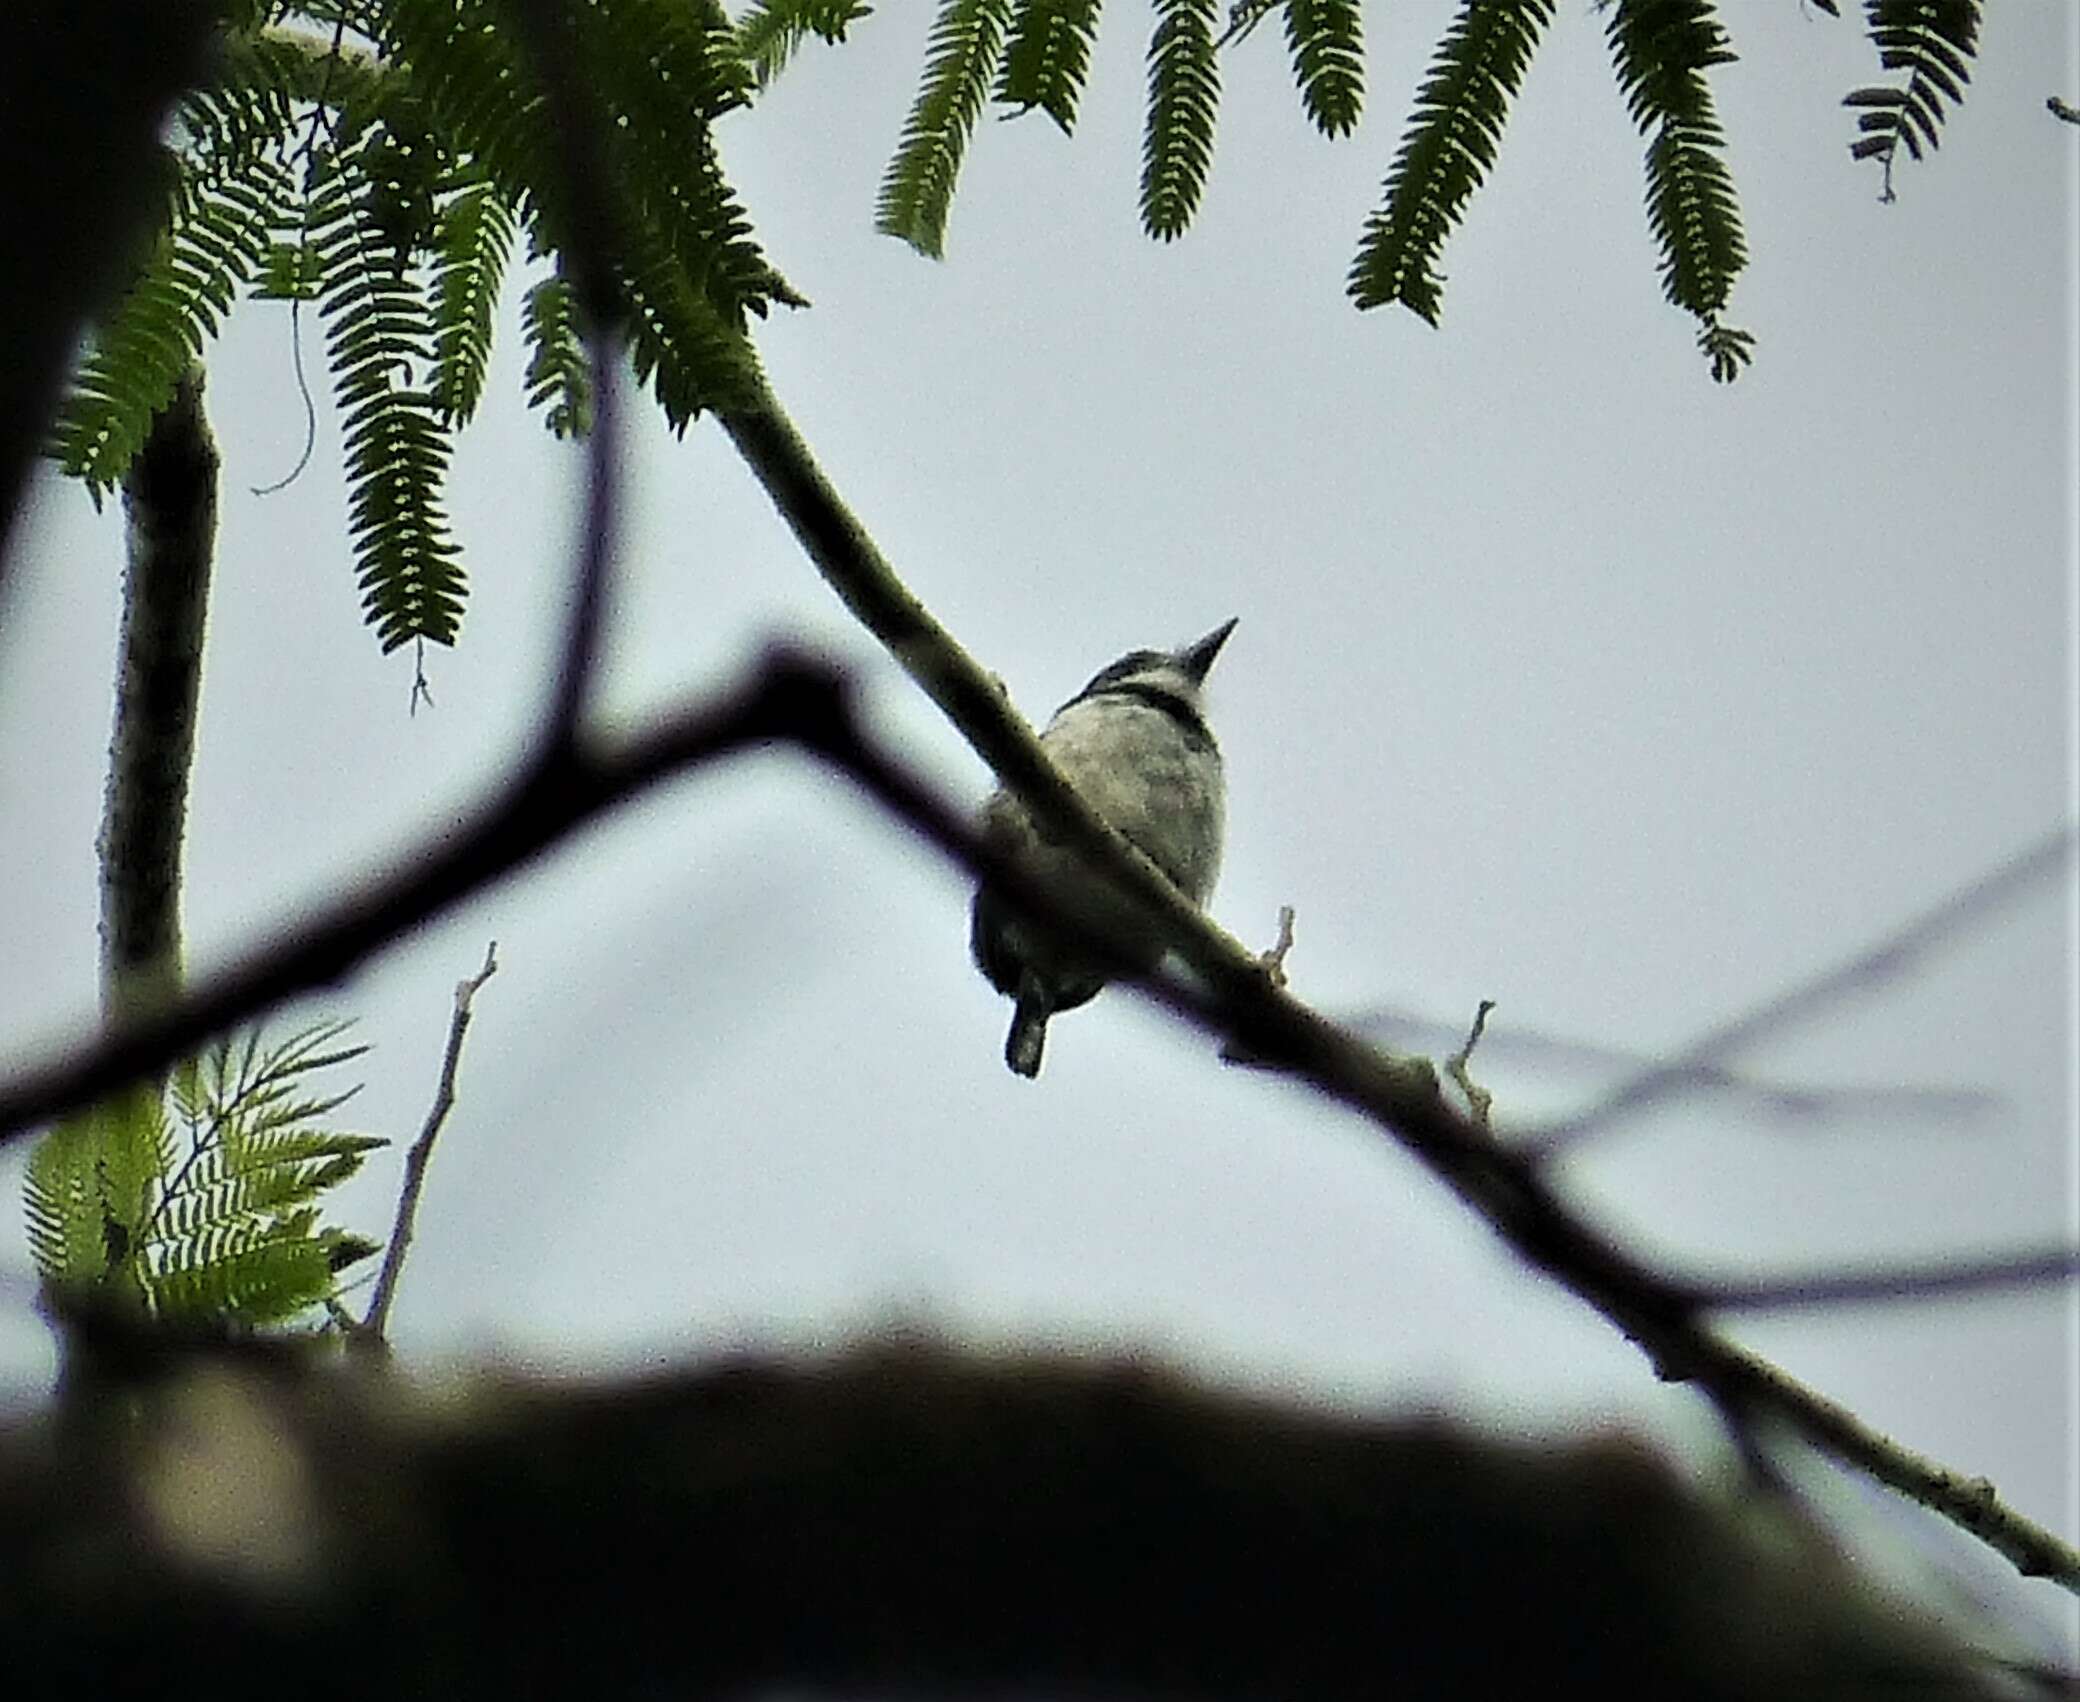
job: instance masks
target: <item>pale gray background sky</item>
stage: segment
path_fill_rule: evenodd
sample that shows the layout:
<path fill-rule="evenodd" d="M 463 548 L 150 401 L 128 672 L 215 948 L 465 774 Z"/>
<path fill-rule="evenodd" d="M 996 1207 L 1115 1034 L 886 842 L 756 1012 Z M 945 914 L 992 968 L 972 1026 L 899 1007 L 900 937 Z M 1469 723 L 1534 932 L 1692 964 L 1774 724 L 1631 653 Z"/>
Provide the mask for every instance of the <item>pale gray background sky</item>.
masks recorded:
<path fill-rule="evenodd" d="M 2055 827 L 2074 807 L 2075 146 L 2043 98 L 2080 98 L 2073 9 L 2042 0 L 1994 9 L 1967 105 L 1885 208 L 1838 97 L 1876 75 L 1856 28 L 1785 1 L 1724 8 L 1744 59 L 1715 76 L 1754 258 L 1728 317 L 1759 334 L 1757 366 L 1730 390 L 1712 385 L 1654 273 L 1632 131 L 1589 8 L 1565 6 L 1532 70 L 1494 176 L 1449 250 L 1445 329 L 1347 307 L 1341 280 L 1448 6 L 1372 7 L 1368 117 L 1354 141 L 1323 142 L 1299 115 L 1275 22 L 1229 59 L 1221 144 L 1197 229 L 1156 248 L 1133 217 L 1145 18 L 1111 7 L 1079 133 L 984 121 L 938 267 L 870 231 L 874 193 L 921 66 L 929 7 L 893 4 L 724 127 L 726 160 L 776 261 L 818 305 L 761 333 L 773 380 L 843 490 L 916 589 L 1038 717 L 1117 652 L 1242 619 L 1214 680 L 1231 787 L 1230 859 L 1213 911 L 1252 940 L 1297 906 L 1296 990 L 1331 1009 L 1391 1004 L 1459 1022 L 1487 995 L 1511 1025 L 1659 1049 L 1833 961 Z M 963 883 L 806 764 L 765 757 L 672 788 L 374 964 L 332 1001 L 374 1046 L 357 1126 L 408 1139 L 431 1093 L 453 985 L 499 939 L 396 1320 L 414 1363 L 658 1363 L 738 1342 L 829 1342 L 894 1315 L 975 1334 L 1128 1344 L 1319 1399 L 1456 1412 L 1518 1429 L 1621 1421 L 1674 1439 L 1706 1434 L 1698 1409 L 1577 1303 L 1527 1277 L 1398 1151 L 1292 1088 L 1221 1069 L 1197 1040 L 1119 994 L 1059 1023 L 1037 1086 L 1002 1068 L 1003 1006 L 966 964 Z M 358 624 L 329 413 L 311 470 L 274 497 L 303 435 L 283 309 L 245 308 L 211 366 L 227 485 L 190 832 L 192 957 L 205 964 L 441 821 L 512 758 L 549 669 L 572 535 L 578 462 L 520 408 L 516 332 L 455 466 L 453 509 L 474 582 L 463 647 L 429 658 L 437 709 L 407 719 L 408 656 L 382 659 Z M 2005 1106 L 1963 1127 L 1773 1128 L 1716 1105 L 1676 1110 L 1587 1152 L 1570 1172 L 1585 1203 L 1648 1249 L 1732 1272 L 2038 1243 L 2075 1231 L 2074 896 L 2055 882 L 1915 977 L 1752 1060 L 1785 1079 L 1986 1085 Z M 109 719 L 120 523 L 49 480 L 19 546 L 0 666 L 0 1034 L 49 1040 L 94 1007 L 94 833 Z M 859 666 L 894 737 L 948 786 L 979 797 L 982 769 L 834 603 L 717 432 L 675 440 L 645 420 L 635 434 L 610 695 L 626 718 L 739 670 L 767 636 L 803 634 Z M 1906 1442 L 1975 1473 L 2074 1537 L 2077 1322 L 2070 1292 L 1743 1322 L 1736 1332 Z M 17 1392 L 39 1388 L 51 1361 L 8 1237 L 0 1362 Z M 397 1177 L 393 1154 L 343 1201 L 348 1220 L 380 1234 Z M 2015 1612 L 2071 1627 L 2065 1599 L 1990 1570 Z M 1564 1103 L 1495 1053 L 1489 1073 L 1508 1110 Z"/>

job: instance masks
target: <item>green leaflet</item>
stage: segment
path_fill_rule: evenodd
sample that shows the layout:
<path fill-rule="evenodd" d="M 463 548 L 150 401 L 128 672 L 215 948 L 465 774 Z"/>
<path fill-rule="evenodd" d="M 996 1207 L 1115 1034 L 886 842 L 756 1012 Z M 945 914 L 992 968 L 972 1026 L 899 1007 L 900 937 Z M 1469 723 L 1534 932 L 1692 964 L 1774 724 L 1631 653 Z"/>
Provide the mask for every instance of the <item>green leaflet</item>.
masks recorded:
<path fill-rule="evenodd" d="M 1219 10 L 1217 0 L 1157 0 L 1158 16 L 1148 51 L 1148 99 L 1140 192 L 1142 223 L 1150 236 L 1167 241 L 1182 235 L 1195 214 L 1209 168 L 1221 92 L 1214 26 Z"/>
<path fill-rule="evenodd" d="M 39 1274 L 49 1283 L 64 1289 L 92 1288 L 141 1299 L 138 1258 L 141 1235 L 161 1183 L 172 1167 L 171 1138 L 156 1090 L 141 1086 L 65 1120 L 38 1140 L 26 1166 L 24 1190 L 29 1243 Z"/>
<path fill-rule="evenodd" d="M 582 437 L 591 429 L 592 391 L 588 358 L 577 328 L 575 303 L 570 282 L 559 273 L 542 279 L 529 289 L 523 301 L 523 332 L 531 351 L 525 378 L 528 406 L 545 410 L 545 425 L 558 438 Z"/>
<path fill-rule="evenodd" d="M 943 0 L 931 34 L 924 79 L 903 130 L 897 152 L 884 174 L 877 203 L 876 230 L 902 239 L 927 257 L 942 259 L 947 212 L 966 145 L 989 90 L 1010 21 L 1013 0 Z"/>
<path fill-rule="evenodd" d="M 1024 0 L 1015 18 L 994 91 L 994 100 L 1024 111 L 1037 109 L 1048 113 L 1065 135 L 1073 132 L 1077 108 L 1087 78 L 1090 48 L 1095 35 L 1101 0 Z"/>
<path fill-rule="evenodd" d="M 1668 301 L 1696 317 L 1705 333 L 1720 333 L 1702 344 L 1716 380 L 1729 382 L 1746 362 L 1752 338 L 1723 335 L 1718 317 L 1747 258 L 1734 184 L 1720 154 L 1726 144 L 1704 73 L 1735 59 L 1710 0 L 1617 0 L 1606 30 L 1619 85 L 1633 120 L 1650 138 L 1645 161 L 1647 210 Z"/>
<path fill-rule="evenodd" d="M 812 35 L 831 45 L 843 43 L 849 26 L 872 12 L 865 0 L 756 0 L 735 26 L 735 49 L 761 89 L 768 87 L 787 66 L 803 41 Z"/>
<path fill-rule="evenodd" d="M 334 1294 L 337 1272 L 374 1251 L 372 1244 L 320 1222 L 318 1197 L 356 1172 L 379 1139 L 329 1129 L 325 1120 L 352 1094 L 316 1092 L 310 1079 L 360 1055 L 362 1048 L 333 1048 L 343 1025 L 322 1023 L 271 1045 L 256 1034 L 221 1044 L 177 1069 L 165 1092 L 141 1086 L 62 1124 L 40 1140 L 27 1165 L 25 1196 L 31 1251 L 41 1276 L 62 1298 L 117 1297 L 162 1320 L 247 1326 L 283 1322 Z"/>
<path fill-rule="evenodd" d="M 1363 103 L 1363 64 L 1362 27 L 1358 0 L 1286 0 L 1286 34 L 1296 82 L 1307 114 L 1323 134 L 1333 137 L 1348 135 L 1357 125 Z"/>
<path fill-rule="evenodd" d="M 370 171 L 382 171 L 400 156 L 372 129 L 345 154 L 333 158 L 310 205 L 311 238 L 323 277 L 318 311 L 326 326 L 329 370 L 342 415 L 351 536 L 364 615 L 386 652 L 414 639 L 452 644 L 458 630 L 464 594 L 464 569 L 441 502 L 452 442 L 429 384 L 436 327 L 422 272 L 413 262 L 408 233 L 382 216 L 387 202 L 371 194 Z"/>
<path fill-rule="evenodd" d="M 1554 14 L 1553 0 L 1523 0 L 1509 5 L 1467 0 L 1438 46 L 1387 180 L 1383 205 L 1369 217 L 1348 278 L 1347 291 L 1361 310 L 1398 302 L 1435 326 L 1440 318 L 1443 279 L 1438 266 L 1445 240 L 1460 221 L 1467 201 L 1492 169 L 1511 101 L 1520 88 L 1541 33 Z"/>
<path fill-rule="evenodd" d="M 432 396 L 444 424 L 452 428 L 466 424 L 478 406 L 491 353 L 497 301 L 516 233 L 516 213 L 510 201 L 492 182 L 471 168 L 451 173 L 443 187 L 436 231 L 436 321 L 433 348 Z"/>
<path fill-rule="evenodd" d="M 261 156 L 248 162 L 240 178 L 214 183 L 181 170 L 164 226 L 112 314 L 102 324 L 54 423 L 48 452 L 65 473 L 82 481 L 97 505 L 119 483 L 145 441 L 154 415 L 171 400 L 177 380 L 218 329 L 240 288 L 255 278 L 270 250 L 270 236 L 293 192 L 286 168 Z"/>
<path fill-rule="evenodd" d="M 1982 11 L 1978 0 L 1865 0 L 1866 30 L 1885 70 L 1909 74 L 1905 86 L 1869 86 L 1850 92 L 1842 104 L 1859 109 L 1858 138 L 1849 145 L 1852 158 L 1880 160 L 1884 173 L 1882 199 L 1892 199 L 1892 170 L 1902 143 L 1915 161 L 1937 147 L 1946 104 L 1960 104 L 1977 46 Z"/>

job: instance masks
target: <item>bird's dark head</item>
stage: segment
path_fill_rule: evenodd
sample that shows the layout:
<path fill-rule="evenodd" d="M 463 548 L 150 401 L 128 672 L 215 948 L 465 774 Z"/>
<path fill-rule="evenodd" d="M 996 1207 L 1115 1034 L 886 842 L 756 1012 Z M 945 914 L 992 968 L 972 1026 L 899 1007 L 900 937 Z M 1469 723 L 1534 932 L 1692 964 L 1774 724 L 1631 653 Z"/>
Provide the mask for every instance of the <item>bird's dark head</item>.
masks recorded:
<path fill-rule="evenodd" d="M 1135 650 L 1126 654 L 1094 676 L 1078 696 L 1087 698 L 1113 690 L 1158 691 L 1195 704 L 1212 664 L 1238 621 L 1231 619 L 1202 638 L 1174 651 Z"/>

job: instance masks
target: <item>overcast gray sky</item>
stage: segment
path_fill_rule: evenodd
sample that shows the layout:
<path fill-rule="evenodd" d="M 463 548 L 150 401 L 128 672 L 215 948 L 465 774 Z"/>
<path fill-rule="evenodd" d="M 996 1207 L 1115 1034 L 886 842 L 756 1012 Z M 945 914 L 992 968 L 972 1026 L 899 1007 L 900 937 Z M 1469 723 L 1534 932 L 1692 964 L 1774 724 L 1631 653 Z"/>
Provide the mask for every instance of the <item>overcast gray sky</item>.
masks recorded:
<path fill-rule="evenodd" d="M 1785 2 L 1725 7 L 1743 60 L 1714 75 L 1754 258 L 1728 314 L 1760 340 L 1749 375 L 1715 387 L 1659 286 L 1641 204 L 1640 155 L 1589 7 L 1562 8 L 1448 264 L 1444 327 L 1348 308 L 1341 281 L 1448 6 L 1372 7 L 1367 119 L 1352 141 L 1324 142 L 1300 116 L 1275 24 L 1232 55 L 1212 184 L 1188 238 L 1152 246 L 1134 221 L 1145 19 L 1112 7 L 1074 142 L 1038 120 L 981 126 L 939 266 L 870 231 L 875 190 L 922 65 L 929 8 L 893 4 L 724 127 L 725 158 L 777 263 L 817 305 L 760 333 L 776 389 L 908 582 L 1040 718 L 1115 654 L 1241 620 L 1214 676 L 1213 716 L 1230 764 L 1230 849 L 1215 916 L 1267 944 L 1280 903 L 1298 908 L 1295 991 L 1332 1010 L 1392 1005 L 1456 1023 L 1493 997 L 1498 1040 L 1517 1027 L 1654 1051 L 1825 967 L 2068 820 L 2075 804 L 2075 146 L 2043 99 L 2080 96 L 2073 9 L 2044 0 L 1993 9 L 1968 101 L 1890 207 L 1848 151 L 1842 92 L 1875 77 L 1855 24 Z M 453 986 L 498 941 L 395 1321 L 414 1363 L 658 1363 L 741 1342 L 827 1343 L 894 1316 L 971 1334 L 1126 1345 L 1315 1398 L 1542 1430 L 1618 1421 L 1679 1441 L 1709 1434 L 1701 1410 L 1577 1303 L 1531 1278 L 1396 1149 L 1291 1087 L 1220 1068 L 1200 1041 L 1119 993 L 1057 1023 L 1037 1085 L 1001 1065 L 1006 1008 L 967 965 L 964 884 L 902 833 L 803 763 L 769 756 L 677 785 L 381 959 L 329 1001 L 374 1046 L 357 1126 L 408 1139 L 431 1094 Z M 309 472 L 272 497 L 303 438 L 285 310 L 250 307 L 210 362 L 227 481 L 189 838 L 191 957 L 205 965 L 444 820 L 511 760 L 546 678 L 570 553 L 579 463 L 521 408 L 516 334 L 456 460 L 453 509 L 474 585 L 462 647 L 429 658 L 436 708 L 408 719 L 409 656 L 380 657 L 357 619 L 330 413 Z M 1785 1080 L 1988 1087 L 2000 1109 L 1957 1124 L 1772 1125 L 1723 1102 L 1678 1108 L 1590 1148 L 1568 1171 L 1585 1205 L 1654 1254 L 1731 1273 L 2044 1243 L 2075 1232 L 2074 896 L 2069 871 L 1919 973 L 1742 1063 Z M 50 479 L 21 538 L 0 663 L 0 1031 L 19 1044 L 60 1035 L 94 1009 L 94 840 L 108 731 L 121 523 Z M 717 432 L 671 436 L 645 418 L 633 433 L 610 697 L 623 718 L 729 678 L 774 634 L 805 636 L 858 667 L 894 738 L 950 789 L 979 798 L 982 768 L 840 610 Z M 2076 1537 L 2076 1301 L 2050 1293 L 1743 1322 L 1736 1332 L 1904 1442 L 1993 1481 L 2032 1516 Z M 18 1392 L 42 1387 L 50 1352 L 20 1279 L 0 1294 L 0 1366 Z M 1506 1115 L 1559 1109 L 1582 1083 L 1510 1069 L 1499 1045 L 1488 1073 Z M 342 1201 L 347 1219 L 380 1234 L 397 1178 L 394 1154 Z M 2012 1611 L 2071 1631 L 2069 1603 L 1985 1571 Z"/>

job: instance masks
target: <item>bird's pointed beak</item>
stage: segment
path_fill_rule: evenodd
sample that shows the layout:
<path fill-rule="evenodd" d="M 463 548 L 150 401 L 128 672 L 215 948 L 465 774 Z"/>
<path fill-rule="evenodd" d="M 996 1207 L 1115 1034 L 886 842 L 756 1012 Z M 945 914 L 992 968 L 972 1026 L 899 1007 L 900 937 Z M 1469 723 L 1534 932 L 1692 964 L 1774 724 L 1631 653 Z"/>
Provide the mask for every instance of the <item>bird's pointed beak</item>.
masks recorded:
<path fill-rule="evenodd" d="M 1214 661 L 1228 637 L 1238 623 L 1236 618 L 1232 618 L 1198 641 L 1178 653 L 1178 661 L 1184 672 L 1196 682 L 1203 682 Z"/>

